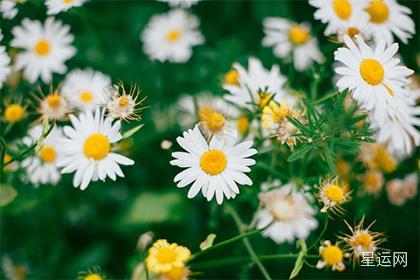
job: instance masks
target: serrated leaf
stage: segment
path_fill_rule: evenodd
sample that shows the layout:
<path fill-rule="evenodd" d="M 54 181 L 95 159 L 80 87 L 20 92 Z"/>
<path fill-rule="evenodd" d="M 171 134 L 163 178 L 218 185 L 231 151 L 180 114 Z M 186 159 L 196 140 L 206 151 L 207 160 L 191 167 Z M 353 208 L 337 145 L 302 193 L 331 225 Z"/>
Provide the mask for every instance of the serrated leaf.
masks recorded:
<path fill-rule="evenodd" d="M 130 137 L 140 130 L 144 125 L 145 124 L 141 124 L 131 129 L 124 133 L 123 134 L 123 139 L 129 138 Z"/>
<path fill-rule="evenodd" d="M 211 247 L 212 246 L 214 241 L 216 237 L 217 236 L 213 233 L 212 233 L 210 234 L 209 234 L 205 240 L 200 244 L 200 249 L 203 250 L 204 250 Z"/>
<path fill-rule="evenodd" d="M 300 250 L 293 269 L 289 277 L 289 279 L 292 279 L 298 276 L 299 273 L 303 266 L 304 260 L 304 256 L 305 256 L 307 251 L 307 247 L 305 241 L 303 240 L 298 240 L 296 243 L 298 248 L 300 248 Z"/>
<path fill-rule="evenodd" d="M 3 207 L 9 204 L 17 197 L 18 193 L 11 185 L 7 184 L 1 184 L 0 187 L 0 207 Z"/>

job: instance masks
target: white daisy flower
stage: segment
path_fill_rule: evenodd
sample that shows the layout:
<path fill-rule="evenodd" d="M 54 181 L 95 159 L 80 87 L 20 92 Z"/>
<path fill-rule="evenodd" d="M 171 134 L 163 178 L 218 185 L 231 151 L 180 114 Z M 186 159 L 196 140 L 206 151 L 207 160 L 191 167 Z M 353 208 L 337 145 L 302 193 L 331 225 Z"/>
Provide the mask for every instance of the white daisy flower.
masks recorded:
<path fill-rule="evenodd" d="M 4 46 L 0 46 L 0 89 L 3 85 L 3 84 L 8 76 L 11 72 L 10 65 L 11 60 L 7 54 L 6 52 L 6 48 Z"/>
<path fill-rule="evenodd" d="M 133 165 L 134 161 L 122 155 L 112 152 L 112 145 L 122 139 L 120 131 L 121 123 L 109 117 L 104 118 L 104 113 L 98 109 L 95 112 L 89 111 L 82 113 L 78 116 L 70 115 L 71 126 L 64 127 L 65 138 L 60 139 L 60 151 L 63 155 L 63 159 L 57 163 L 62 169 L 62 173 L 74 173 L 73 182 L 74 187 L 79 187 L 84 191 L 91 181 L 104 180 L 108 177 L 115 181 L 117 176 L 125 177 L 119 165 Z"/>
<path fill-rule="evenodd" d="M 193 183 L 188 193 L 188 198 L 194 198 L 201 189 L 203 195 L 209 202 L 215 195 L 218 205 L 223 202 L 224 196 L 228 199 L 233 198 L 240 192 L 237 184 L 246 185 L 252 185 L 252 181 L 245 173 L 252 170 L 248 167 L 255 164 L 255 160 L 247 158 L 254 155 L 258 152 L 250 146 L 254 143 L 251 141 L 246 141 L 235 145 L 234 140 L 229 138 L 222 140 L 214 136 L 208 144 L 197 126 L 183 133 L 183 137 L 178 137 L 176 142 L 187 152 L 175 152 L 171 154 L 175 159 L 170 162 L 171 165 L 178 166 L 186 169 L 179 173 L 174 180 L 180 189 L 192 183 Z"/>
<path fill-rule="evenodd" d="M 12 19 L 17 15 L 18 11 L 16 4 L 25 2 L 25 0 L 4 0 L 0 1 L 0 13 L 1 13 L 3 18 L 6 19 Z"/>
<path fill-rule="evenodd" d="M 273 47 L 273 51 L 276 56 L 282 58 L 292 57 L 294 66 L 299 71 L 307 70 L 312 64 L 314 62 L 322 63 L 324 61 L 324 57 L 318 47 L 316 39 L 311 36 L 310 31 L 310 27 L 307 23 L 298 24 L 283 18 L 274 18 L 270 17 L 265 19 L 263 23 L 265 36 L 261 44 L 266 47 Z"/>
<path fill-rule="evenodd" d="M 16 55 L 16 69 L 23 69 L 24 76 L 29 82 L 34 82 L 40 77 L 46 84 L 51 81 L 53 73 L 63 74 L 67 69 L 64 62 L 72 57 L 76 53 L 76 49 L 71 44 L 75 37 L 69 33 L 70 29 L 69 25 L 63 25 L 60 21 L 56 21 L 53 17 L 48 17 L 43 25 L 38 21 L 32 20 L 25 18 L 22 22 L 22 26 L 15 27 L 11 30 L 14 38 L 11 42 L 11 46 L 23 49 L 24 50 Z"/>
<path fill-rule="evenodd" d="M 62 132 L 60 128 L 54 127 L 44 140 L 40 149 L 36 152 L 34 156 L 27 157 L 22 163 L 22 167 L 25 168 L 26 176 L 32 184 L 36 185 L 43 184 L 50 184 L 55 185 L 59 182 L 61 175 L 57 165 L 57 163 L 60 159 L 62 155 L 58 150 L 58 141 L 62 136 Z M 29 135 L 22 140 L 26 145 L 30 146 L 36 143 L 42 134 L 42 125 L 38 125 L 29 130 Z"/>
<path fill-rule="evenodd" d="M 87 0 L 46 0 L 45 5 L 46 3 L 47 9 L 47 14 L 50 15 L 55 15 L 61 12 L 67 11 L 68 10 L 73 7 L 79 7 Z"/>
<path fill-rule="evenodd" d="M 406 45 L 414 33 L 415 35 L 415 25 L 413 21 L 409 16 L 411 14 L 411 10 L 407 7 L 398 4 L 398 2 L 394 0 L 370 0 L 370 5 L 366 10 L 370 17 L 367 26 L 367 31 L 372 35 L 376 42 L 385 39 L 388 46 L 394 42 L 394 36 L 398 37 Z"/>
<path fill-rule="evenodd" d="M 66 78 L 62 87 L 62 92 L 64 96 L 68 98 L 72 105 L 81 110 L 93 110 L 99 105 L 104 105 L 108 100 L 108 96 L 105 91 L 110 87 L 111 83 L 110 77 L 98 71 L 94 71 L 93 69 L 88 68 L 86 69 L 76 69 L 67 74 Z"/>
<path fill-rule="evenodd" d="M 233 67 L 239 74 L 238 80 L 239 86 L 224 85 L 224 89 L 231 93 L 224 96 L 226 100 L 240 107 L 243 107 L 251 109 L 253 103 L 257 104 L 263 109 L 271 99 L 275 100 L 279 102 L 286 93 L 283 88 L 286 78 L 280 73 L 280 69 L 278 65 L 273 65 L 270 71 L 265 69 L 260 60 L 250 57 L 248 63 L 248 70 L 236 62 Z"/>
<path fill-rule="evenodd" d="M 385 46 L 385 41 L 381 41 L 377 44 L 375 50 L 368 46 L 360 36 L 356 36 L 358 47 L 348 36 L 344 36 L 345 47 L 340 48 L 334 52 L 335 60 L 345 65 L 335 68 L 335 72 L 341 76 L 337 83 L 340 92 L 348 88 L 351 92 L 353 97 L 358 103 L 361 108 L 369 111 L 375 108 L 377 120 L 382 124 L 387 115 L 393 115 L 401 105 L 405 97 L 403 87 L 409 83 L 407 77 L 413 73 L 413 71 L 404 66 L 398 65 L 400 61 L 393 57 L 398 49 L 398 44 L 394 44 L 388 47 Z"/>
<path fill-rule="evenodd" d="M 269 237 L 278 244 L 285 242 L 291 243 L 296 239 L 305 239 L 309 236 L 310 232 L 316 228 L 318 224 L 317 220 L 314 217 L 315 211 L 308 202 L 302 192 L 298 191 L 296 186 L 294 183 L 290 183 L 278 188 L 264 193 L 260 193 L 259 196 L 260 201 L 264 203 L 264 208 L 261 209 L 257 215 L 257 228 L 262 229 L 268 226 L 262 233 L 264 237 Z"/>
<path fill-rule="evenodd" d="M 201 0 L 158 0 L 162 2 L 166 2 L 168 3 L 170 7 L 174 7 L 187 8 L 191 7 L 191 6 L 196 4 Z"/>
<path fill-rule="evenodd" d="M 201 33 L 196 29 L 199 27 L 199 20 L 196 16 L 192 15 L 181 9 L 175 9 L 166 14 L 154 16 L 148 24 L 141 35 L 141 39 L 143 43 L 143 50 L 152 60 L 167 61 L 178 63 L 183 63 L 188 61 L 192 54 L 192 47 L 204 43 L 204 38 Z"/>
<path fill-rule="evenodd" d="M 309 4 L 318 9 L 314 14 L 314 18 L 321 21 L 322 23 L 327 24 L 324 34 L 326 36 L 337 34 L 344 28 L 342 27 L 351 26 L 358 22 L 367 22 L 370 16 L 363 10 L 368 7 L 369 3 L 367 1 L 353 0 L 309 0 Z"/>

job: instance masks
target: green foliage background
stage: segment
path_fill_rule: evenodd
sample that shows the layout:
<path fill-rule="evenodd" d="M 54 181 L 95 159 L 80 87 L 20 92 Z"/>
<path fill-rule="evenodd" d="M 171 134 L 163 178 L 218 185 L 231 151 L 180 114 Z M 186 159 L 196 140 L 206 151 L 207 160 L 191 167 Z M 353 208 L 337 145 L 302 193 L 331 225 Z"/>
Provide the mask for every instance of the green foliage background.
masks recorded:
<path fill-rule="evenodd" d="M 136 165 L 124 168 L 126 178 L 116 182 L 92 183 L 86 191 L 72 188 L 70 176 L 66 175 L 57 187 L 43 186 L 36 189 L 17 180 L 14 186 L 19 193 L 14 202 L 1 209 L 1 254 L 10 256 L 16 263 L 28 265 L 28 279 L 75 278 L 79 271 L 99 264 L 110 278 L 127 278 L 141 256 L 134 250 L 140 233 L 151 230 L 157 238 L 164 238 L 187 246 L 194 252 L 209 233 L 217 233 L 216 242 L 237 235 L 237 229 L 233 222 L 215 202 L 208 203 L 200 197 L 190 200 L 186 198 L 186 189 L 176 189 L 173 178 L 179 170 L 169 165 L 171 150 L 162 150 L 159 145 L 164 138 L 173 141 L 180 133 L 180 128 L 174 125 L 164 131 L 158 131 L 155 125 L 153 110 L 165 108 L 173 104 L 182 93 L 195 94 L 204 90 L 222 95 L 221 79 L 234 61 L 245 63 L 250 55 L 260 58 L 267 68 L 275 63 L 280 64 L 283 73 L 289 76 L 291 86 L 304 92 L 309 92 L 311 73 L 296 73 L 291 66 L 274 57 L 271 49 L 262 47 L 262 20 L 268 16 L 279 16 L 313 23 L 313 29 L 328 60 L 322 70 L 324 76 L 319 97 L 333 89 L 330 68 L 336 46 L 322 36 L 324 26 L 313 20 L 314 9 L 304 1 L 203 1 L 190 10 L 202 20 L 200 28 L 206 39 L 205 45 L 195 48 L 191 60 L 185 64 L 152 63 L 143 53 L 139 35 L 152 16 L 169 10 L 168 4 L 152 1 L 91 1 L 56 17 L 70 25 L 78 52 L 67 64 L 69 69 L 91 67 L 109 74 L 114 81 L 121 80 L 128 84 L 135 82 L 140 86 L 142 94 L 148 96 L 146 103 L 153 107 L 144 112 L 144 127 L 134 138 L 130 156 L 136 160 Z M 326 279 L 347 278 L 384 278 L 388 279 L 407 278 L 419 278 L 419 196 L 400 207 L 391 206 L 383 192 L 379 198 L 370 197 L 356 198 L 346 206 L 347 212 L 344 218 L 357 221 L 365 213 L 368 223 L 376 218 L 375 230 L 385 232 L 389 241 L 383 246 L 394 251 L 408 251 L 408 268 L 348 268 L 344 273 L 333 273 L 305 267 L 298 278 Z M 243 219 L 249 221 L 258 203 L 259 184 L 267 179 L 267 173 L 256 170 L 252 175 L 255 185 L 251 187 L 242 187 L 241 193 L 233 203 Z M 207 270 L 195 278 L 262 278 L 256 266 L 244 265 Z M 11 40 L 10 29 L 24 17 L 44 20 L 46 12 L 42 1 L 30 1 L 23 6 L 14 20 L 0 22 L 6 42 Z M 263 254 L 296 252 L 295 246 L 286 244 L 278 246 L 270 240 L 258 236 L 251 239 L 257 251 Z M 401 46 L 400 53 L 405 64 L 418 72 L 419 36 L 415 35 L 408 46 Z M 279 260 L 266 263 L 273 278 L 287 278 L 293 266 L 293 261 Z M 205 258 L 214 259 L 231 256 L 242 256 L 247 253 L 239 241 L 232 246 L 213 253 Z M 347 231 L 341 218 L 336 218 L 331 224 L 326 236 L 334 241 L 337 233 Z M 417 168 L 416 157 L 404 162 L 396 172 L 397 177 Z M 419 24 L 419 1 L 407 1 L 403 3 L 412 9 L 417 31 Z M 29 92 L 34 87 L 23 83 L 15 93 L 29 99 Z M 13 133 L 16 138 L 23 136 L 27 128 L 23 124 Z M 298 169 L 302 159 L 285 167 L 292 171 Z M 311 160 L 306 170 L 316 169 L 318 162 Z M 172 124 L 176 122 L 168 116 L 161 121 Z M 63 76 L 54 76 L 54 82 L 59 84 Z M 316 238 L 314 233 L 308 240 L 308 245 Z"/>

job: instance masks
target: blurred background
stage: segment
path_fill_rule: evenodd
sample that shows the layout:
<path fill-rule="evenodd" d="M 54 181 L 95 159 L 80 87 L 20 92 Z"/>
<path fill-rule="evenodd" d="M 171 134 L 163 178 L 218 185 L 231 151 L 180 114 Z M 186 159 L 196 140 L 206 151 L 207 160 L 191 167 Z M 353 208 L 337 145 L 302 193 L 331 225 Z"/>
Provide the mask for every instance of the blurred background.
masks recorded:
<path fill-rule="evenodd" d="M 267 68 L 276 63 L 290 79 L 290 83 L 294 88 L 305 91 L 309 88 L 309 73 L 296 74 L 290 65 L 285 65 L 272 55 L 272 49 L 260 46 L 263 35 L 262 20 L 269 16 L 279 16 L 309 22 L 327 59 L 326 68 L 330 67 L 336 46 L 322 36 L 324 26 L 313 20 L 314 9 L 304 1 L 203 1 L 192 7 L 191 12 L 199 17 L 201 30 L 207 42 L 195 48 L 192 58 L 186 64 L 152 63 L 143 52 L 139 36 L 151 17 L 170 9 L 166 3 L 151 1 L 89 1 L 81 7 L 59 14 L 57 18 L 70 25 L 78 52 L 67 64 L 69 69 L 90 67 L 110 75 L 114 81 L 122 80 L 125 84 L 138 83 L 142 96 L 148 96 L 145 104 L 152 107 L 143 112 L 144 127 L 124 148 L 137 164 L 123 168 L 126 178 L 104 183 L 93 183 L 84 191 L 72 187 L 71 176 L 65 175 L 58 187 L 42 186 L 36 189 L 19 181 L 14 185 L 19 194 L 13 203 L 1 209 L 1 253 L 4 269 L 4 258 L 10 259 L 14 268 L 24 271 L 27 279 L 75 279 L 79 271 L 98 265 L 109 278 L 128 278 L 142 256 L 136 248 L 139 237 L 143 232 L 152 231 L 155 238 L 165 238 L 188 247 L 194 252 L 210 232 L 217 235 L 216 242 L 238 234 L 234 223 L 214 201 L 208 203 L 199 196 L 190 201 L 186 196 L 187 190 L 176 188 L 173 178 L 179 170 L 169 165 L 171 151 L 178 148 L 174 139 L 182 132 L 174 116 L 164 111 L 175 103 L 181 94 L 196 94 L 205 91 L 221 96 L 223 75 L 230 69 L 233 62 L 245 64 L 250 55 L 261 59 Z M 379 197 L 356 197 L 346 206 L 347 212 L 343 218 L 356 223 L 365 213 L 368 224 L 376 219 L 374 230 L 384 232 L 389 239 L 383 246 L 393 251 L 408 252 L 408 266 L 404 268 L 348 268 L 341 274 L 304 267 L 299 278 L 312 279 L 360 278 L 365 279 L 419 279 L 419 196 L 400 207 L 391 205 L 383 192 Z M 193 277 L 205 279 L 261 278 L 260 271 L 253 265 L 236 265 L 207 270 Z M 41 1 L 27 1 L 13 21 L 0 21 L 6 43 L 11 40 L 10 29 L 26 17 L 43 21 L 46 17 L 45 7 Z M 234 204 L 244 221 L 249 221 L 258 204 L 257 196 L 260 186 L 243 187 Z M 405 64 L 418 73 L 420 40 L 418 34 L 407 44 L 401 46 L 400 53 Z M 256 236 L 250 239 L 257 251 L 265 254 L 295 252 L 295 245 L 277 245 L 269 239 Z M 293 261 L 278 260 L 265 262 L 273 278 L 287 278 L 293 266 Z M 210 254 L 202 260 L 231 256 L 243 256 L 247 254 L 242 243 L 238 243 Z M 335 240 L 335 234 L 348 231 L 340 216 L 330 223 L 326 237 Z M 416 157 L 403 162 L 396 172 L 406 173 L 418 169 Z M 418 31 L 420 1 L 400 1 L 412 9 Z M 174 141 L 174 146 L 168 150 L 161 149 L 162 140 Z M 255 172 L 250 175 L 262 183 L 268 174 Z M 17 126 L 15 137 L 23 136 L 27 128 Z M 23 84 L 17 90 L 25 96 L 30 86 Z M 322 88 L 332 88 L 331 78 L 322 84 Z M 315 239 L 320 228 L 308 238 L 308 245 Z M 54 83 L 62 82 L 63 76 L 54 76 Z M 0 278 L 6 277 L 2 269 Z"/>

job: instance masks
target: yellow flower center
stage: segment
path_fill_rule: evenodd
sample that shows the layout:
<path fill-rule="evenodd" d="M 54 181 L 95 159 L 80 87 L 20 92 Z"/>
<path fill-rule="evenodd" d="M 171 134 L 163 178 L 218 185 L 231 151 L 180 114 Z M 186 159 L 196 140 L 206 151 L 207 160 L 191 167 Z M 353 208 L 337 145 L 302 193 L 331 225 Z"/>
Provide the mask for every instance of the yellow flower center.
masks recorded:
<path fill-rule="evenodd" d="M 169 42 L 175 42 L 179 40 L 182 34 L 182 32 L 177 30 L 172 30 L 174 31 L 170 31 L 166 36 L 166 40 Z"/>
<path fill-rule="evenodd" d="M 209 150 L 202 155 L 200 159 L 200 166 L 204 172 L 210 175 L 214 176 L 219 174 L 224 171 L 227 165 L 227 159 L 225 155 L 222 151 L 218 150 Z"/>
<path fill-rule="evenodd" d="M 249 126 L 249 121 L 247 116 L 243 116 L 239 118 L 236 121 L 237 128 L 240 133 L 240 134 L 244 135 L 248 132 Z"/>
<path fill-rule="evenodd" d="M 297 209 L 295 205 L 295 201 L 290 197 L 285 198 L 277 199 L 273 201 L 269 208 L 271 213 L 276 220 L 279 221 L 291 221 L 295 219 L 297 213 Z"/>
<path fill-rule="evenodd" d="M 367 186 L 375 186 L 379 183 L 379 179 L 376 171 L 369 171 L 365 174 L 364 179 L 364 185 Z"/>
<path fill-rule="evenodd" d="M 198 116 L 200 121 L 205 121 L 210 118 L 211 114 L 215 113 L 214 112 L 213 108 L 210 106 L 204 106 L 200 108 L 199 108 L 198 112 Z"/>
<path fill-rule="evenodd" d="M 88 103 L 92 102 L 93 98 L 92 92 L 91 94 L 89 91 L 85 91 L 80 94 L 80 100 L 84 103 Z"/>
<path fill-rule="evenodd" d="M 238 82 L 239 75 L 238 71 L 234 69 L 232 69 L 226 73 L 224 77 L 224 82 L 227 84 L 231 85 L 235 85 L 235 86 L 239 85 L 239 80 Z"/>
<path fill-rule="evenodd" d="M 336 265 L 342 262 L 343 258 L 343 253 L 341 249 L 337 246 L 333 245 L 328 245 L 330 246 L 326 246 L 321 252 L 321 255 L 325 262 L 329 265 Z"/>
<path fill-rule="evenodd" d="M 57 153 L 54 147 L 49 145 L 45 145 L 41 148 L 40 153 L 40 157 L 42 161 L 46 163 L 50 163 L 54 162 L 57 156 Z"/>
<path fill-rule="evenodd" d="M 352 246 L 361 246 L 365 249 L 369 249 L 373 241 L 373 237 L 368 233 L 366 232 L 362 232 L 355 236 L 353 243 L 352 241 Z"/>
<path fill-rule="evenodd" d="M 19 121 L 23 118 L 24 114 L 24 108 L 19 104 L 10 104 L 10 105 L 6 107 L 4 114 L 5 119 L 9 122 L 15 122 Z"/>
<path fill-rule="evenodd" d="M 343 189 L 336 185 L 331 185 L 323 190 L 324 195 L 331 201 L 338 203 L 342 202 L 342 201 L 344 198 L 344 194 Z"/>
<path fill-rule="evenodd" d="M 35 46 L 35 51 L 38 56 L 44 57 L 50 53 L 50 43 L 47 41 L 43 39 L 40 39 Z"/>
<path fill-rule="evenodd" d="M 362 77 L 368 84 L 372 85 L 376 85 L 380 84 L 383 80 L 384 76 L 384 69 L 381 64 L 377 60 L 369 58 L 363 60 L 360 65 L 360 73 Z"/>
<path fill-rule="evenodd" d="M 206 121 L 208 126 L 212 131 L 216 132 L 220 131 L 223 127 L 225 122 L 225 119 L 222 114 L 215 112 L 213 112 Z"/>
<path fill-rule="evenodd" d="M 100 160 L 106 157 L 110 151 L 111 146 L 109 141 L 107 137 L 103 135 L 98 133 L 99 134 L 94 134 L 87 138 L 84 143 L 84 152 L 85 156 L 89 158 L 93 158 L 95 160 Z"/>
<path fill-rule="evenodd" d="M 47 102 L 50 107 L 56 108 L 60 106 L 61 101 L 61 97 L 58 93 L 54 93 L 47 96 Z"/>
<path fill-rule="evenodd" d="M 164 274 L 165 278 L 165 279 L 172 280 L 177 280 L 186 279 L 188 275 L 188 269 L 184 267 L 181 267 L 173 266 L 171 270 L 168 273 Z"/>
<path fill-rule="evenodd" d="M 334 0 L 333 3 L 333 8 L 338 17 L 343 20 L 347 20 L 350 16 L 352 11 L 352 7 L 351 3 L 347 0 Z"/>
<path fill-rule="evenodd" d="M 177 260 L 177 254 L 172 248 L 168 247 L 163 247 L 165 248 L 160 248 L 157 254 L 157 261 L 162 264 L 164 264 L 171 263 Z"/>
<path fill-rule="evenodd" d="M 306 42 L 309 38 L 309 34 L 308 30 L 301 26 L 297 25 L 293 26 L 292 26 L 289 31 L 289 38 L 291 42 L 295 45 L 300 45 Z"/>
<path fill-rule="evenodd" d="M 359 34 L 360 34 L 360 30 L 357 28 L 353 27 L 349 27 L 347 31 L 348 35 L 352 38 Z"/>
<path fill-rule="evenodd" d="M 370 6 L 366 9 L 367 13 L 369 13 L 370 17 L 370 21 L 376 23 L 382 23 L 386 21 L 388 19 L 389 15 L 389 9 L 387 5 L 382 1 L 378 0 L 374 0 L 370 2 Z"/>
<path fill-rule="evenodd" d="M 5 154 L 3 159 L 3 163 L 6 164 L 12 160 L 12 157 L 10 155 L 6 154 Z"/>
<path fill-rule="evenodd" d="M 258 98 L 258 104 L 262 110 L 265 106 L 269 105 L 268 104 L 270 100 L 271 102 L 272 96 L 270 93 L 265 92 L 260 92 Z"/>
<path fill-rule="evenodd" d="M 126 107 L 129 103 L 129 98 L 126 96 L 124 95 L 120 97 L 118 101 L 118 105 L 121 107 Z"/>
<path fill-rule="evenodd" d="M 95 273 L 91 273 L 93 274 L 90 274 L 84 277 L 83 280 L 102 280 L 102 277 L 99 275 Z"/>
<path fill-rule="evenodd" d="M 375 148 L 375 156 L 374 160 L 376 165 L 386 172 L 391 172 L 395 170 L 396 168 L 396 164 L 395 160 L 382 145 L 376 145 Z"/>
<path fill-rule="evenodd" d="M 66 4 L 70 4 L 74 2 L 74 0 L 64 0 L 62 1 Z M 94 279 L 89 279 L 92 280 Z"/>

